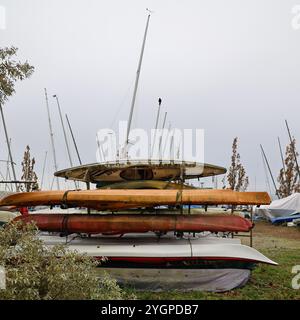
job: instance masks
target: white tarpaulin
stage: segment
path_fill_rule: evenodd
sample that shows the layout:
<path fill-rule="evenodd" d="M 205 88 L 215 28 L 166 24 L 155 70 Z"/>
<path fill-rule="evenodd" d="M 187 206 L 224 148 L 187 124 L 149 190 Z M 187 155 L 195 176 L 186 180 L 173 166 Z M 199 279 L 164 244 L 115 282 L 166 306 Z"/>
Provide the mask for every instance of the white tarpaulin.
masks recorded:
<path fill-rule="evenodd" d="M 255 212 L 256 216 L 263 217 L 269 220 L 271 220 L 275 218 L 284 217 L 293 215 L 298 214 L 300 213 L 300 193 L 295 193 L 287 197 L 272 201 L 273 202 L 269 205 L 263 205 L 258 208 L 259 207 L 256 207 Z"/>

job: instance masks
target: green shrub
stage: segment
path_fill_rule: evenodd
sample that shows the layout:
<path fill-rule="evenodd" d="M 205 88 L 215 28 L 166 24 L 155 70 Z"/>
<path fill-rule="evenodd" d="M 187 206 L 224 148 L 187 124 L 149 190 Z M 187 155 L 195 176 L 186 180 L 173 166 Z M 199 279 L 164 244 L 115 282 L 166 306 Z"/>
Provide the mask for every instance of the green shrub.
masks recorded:
<path fill-rule="evenodd" d="M 37 236 L 38 231 L 34 225 L 27 225 L 20 228 L 19 224 L 9 224 L 0 229 L 0 266 L 5 267 L 6 277 L 6 289 L 0 289 L 0 299 L 16 299 L 20 300 L 31 299 L 37 300 L 41 299 L 45 300 L 90 299 L 119 299 L 134 298 L 134 296 L 126 296 L 117 284 L 115 280 L 111 279 L 107 274 L 99 280 L 96 274 L 96 266 L 100 263 L 87 256 L 67 249 L 62 245 L 51 247 L 47 247 Z"/>

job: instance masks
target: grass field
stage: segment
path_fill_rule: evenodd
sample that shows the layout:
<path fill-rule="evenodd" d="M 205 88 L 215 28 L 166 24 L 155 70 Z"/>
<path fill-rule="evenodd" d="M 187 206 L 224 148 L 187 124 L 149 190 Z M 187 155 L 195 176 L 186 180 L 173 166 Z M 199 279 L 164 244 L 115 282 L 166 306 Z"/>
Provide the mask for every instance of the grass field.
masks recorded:
<path fill-rule="evenodd" d="M 167 292 L 134 292 L 138 299 L 211 299 L 209 300 L 218 299 L 300 299 L 300 290 L 293 289 L 291 284 L 292 278 L 296 275 L 291 272 L 293 265 L 300 265 L 300 228 L 296 228 L 281 226 L 274 226 L 266 222 L 257 222 L 253 233 L 254 247 L 267 256 L 278 263 L 279 266 L 260 265 L 253 271 L 250 281 L 242 288 L 237 289 L 224 293 L 208 293 L 196 291 L 190 292 L 169 291 Z M 249 243 L 247 238 L 241 239 L 245 245 Z"/>

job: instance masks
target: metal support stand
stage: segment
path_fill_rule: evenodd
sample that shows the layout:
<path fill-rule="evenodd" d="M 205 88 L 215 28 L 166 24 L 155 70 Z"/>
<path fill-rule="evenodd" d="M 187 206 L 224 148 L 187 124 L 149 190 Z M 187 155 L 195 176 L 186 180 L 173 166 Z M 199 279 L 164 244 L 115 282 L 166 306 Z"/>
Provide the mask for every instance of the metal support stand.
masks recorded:
<path fill-rule="evenodd" d="M 86 182 L 87 190 L 90 190 L 90 182 Z M 87 214 L 90 214 L 91 213 L 91 209 L 89 208 L 87 208 Z"/>
<path fill-rule="evenodd" d="M 253 229 L 251 229 L 250 232 L 250 247 L 253 247 Z M 251 206 L 250 213 L 251 222 L 253 223 L 253 206 Z"/>

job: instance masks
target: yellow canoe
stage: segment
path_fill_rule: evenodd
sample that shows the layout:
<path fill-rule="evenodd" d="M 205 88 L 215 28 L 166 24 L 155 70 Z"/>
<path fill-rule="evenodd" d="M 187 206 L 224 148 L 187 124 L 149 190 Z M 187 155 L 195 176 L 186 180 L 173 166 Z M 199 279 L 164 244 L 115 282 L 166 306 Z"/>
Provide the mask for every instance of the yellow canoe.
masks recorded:
<path fill-rule="evenodd" d="M 232 205 L 255 205 L 270 204 L 271 200 L 267 192 L 237 192 L 230 190 L 204 190 L 206 189 L 160 190 L 144 189 L 140 190 L 130 189 L 120 189 L 106 190 L 101 189 L 99 190 L 82 190 L 74 191 L 70 190 L 62 191 L 43 191 L 19 193 L 10 195 L 0 200 L 0 206 L 4 206 L 13 205 L 17 207 L 45 205 L 65 205 L 69 207 L 87 207 L 102 210 L 114 210 L 144 207 L 152 207 L 162 205 L 176 206 L 181 204 L 190 205 L 219 205 L 223 204 Z"/>

